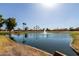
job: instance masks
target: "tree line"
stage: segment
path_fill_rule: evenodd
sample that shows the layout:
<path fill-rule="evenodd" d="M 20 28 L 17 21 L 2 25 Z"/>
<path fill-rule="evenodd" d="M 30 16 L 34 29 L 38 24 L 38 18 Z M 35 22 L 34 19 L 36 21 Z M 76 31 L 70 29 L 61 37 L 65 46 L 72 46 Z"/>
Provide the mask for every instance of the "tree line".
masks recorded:
<path fill-rule="evenodd" d="M 10 31 L 13 29 L 15 29 L 13 28 L 17 25 L 16 20 L 16 18 L 12 17 L 10 17 L 6 19 L 5 20 L 1 14 L 0 17 L 0 30 L 2 26 L 3 27 L 4 24 L 6 26 L 5 30 L 6 28 L 9 32 Z"/>
<path fill-rule="evenodd" d="M 3 25 L 7 26 L 4 28 L 9 31 L 12 31 L 10 30 L 14 29 L 14 26 L 15 28 L 17 24 L 16 19 L 17 18 L 11 17 L 10 17 L 6 19 L 2 17 L 4 16 L 0 15 L 0 31 L 2 26 L 3 28 Z M 61 29 L 53 29 L 53 31 L 59 31 L 57 30 L 62 31 L 79 31 L 79 27 L 74 28 L 72 27 L 68 28 L 70 29 L 65 28 Z M 35 26 L 34 29 L 29 29 L 32 30 L 44 30 L 45 28 L 41 29 L 40 28 L 39 26 Z M 23 30 L 28 30 L 28 27 L 24 27 L 26 24 L 27 23 L 21 23 L 23 24 Z M 46 31 L 52 31 L 48 28 L 47 29 L 46 27 Z M 20 28 L 17 29 L 20 30 Z"/>

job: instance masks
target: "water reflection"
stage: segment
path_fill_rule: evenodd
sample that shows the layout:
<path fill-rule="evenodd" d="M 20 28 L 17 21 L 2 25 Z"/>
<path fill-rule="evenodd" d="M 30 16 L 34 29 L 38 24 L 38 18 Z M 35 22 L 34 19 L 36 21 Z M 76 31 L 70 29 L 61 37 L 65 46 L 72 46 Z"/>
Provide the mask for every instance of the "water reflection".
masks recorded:
<path fill-rule="evenodd" d="M 28 35 L 26 32 L 23 37 L 23 39 L 22 43 L 25 43 L 26 41 L 26 37 L 27 39 Z"/>
<path fill-rule="evenodd" d="M 26 39 L 28 36 L 27 32 L 24 36 Z"/>
<path fill-rule="evenodd" d="M 16 41 L 14 37 L 11 36 L 11 34 L 8 34 L 8 36 L 11 40 Z"/>
<path fill-rule="evenodd" d="M 19 32 L 17 35 L 18 36 L 20 36 Z"/>
<path fill-rule="evenodd" d="M 33 32 L 35 33 L 27 33 L 29 34 L 25 33 L 27 34 L 22 34 L 18 36 L 19 35 L 12 35 L 12 36 L 15 40 L 17 42 L 30 45 L 37 48 L 44 50 L 51 53 L 51 52 L 58 51 L 59 51 L 68 55 L 76 55 L 72 49 L 71 49 L 69 45 L 70 45 L 71 39 L 71 38 L 68 33 L 49 33 L 45 34 L 37 32 Z"/>
<path fill-rule="evenodd" d="M 19 42 L 24 43 L 26 42 L 26 38 L 28 38 L 28 34 L 26 33 L 24 34 L 11 34 L 7 35 L 8 37 L 12 39 L 12 40 L 17 42 L 18 40 L 15 39 L 15 37 L 18 37 L 19 40 L 20 38 Z"/>
<path fill-rule="evenodd" d="M 44 38 L 48 38 L 48 34 L 43 34 Z"/>

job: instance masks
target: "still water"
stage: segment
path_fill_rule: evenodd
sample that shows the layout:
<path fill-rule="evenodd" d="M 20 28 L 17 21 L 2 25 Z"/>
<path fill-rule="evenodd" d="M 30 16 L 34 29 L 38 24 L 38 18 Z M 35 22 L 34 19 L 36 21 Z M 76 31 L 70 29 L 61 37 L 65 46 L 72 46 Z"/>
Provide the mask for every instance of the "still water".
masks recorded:
<path fill-rule="evenodd" d="M 37 48 L 41 49 L 50 53 L 53 53 L 54 51 L 58 51 L 63 53 L 69 56 L 74 56 L 77 54 L 71 49 L 70 44 L 70 43 L 72 39 L 70 35 L 68 34 L 70 33 L 65 32 L 59 33 L 61 32 L 57 33 L 49 33 L 49 32 L 46 34 L 41 33 L 43 32 L 33 32 L 31 33 L 26 34 L 22 35 L 24 34 L 20 35 L 13 35 L 12 33 L 12 36 L 16 42 L 25 44 L 30 45 Z"/>

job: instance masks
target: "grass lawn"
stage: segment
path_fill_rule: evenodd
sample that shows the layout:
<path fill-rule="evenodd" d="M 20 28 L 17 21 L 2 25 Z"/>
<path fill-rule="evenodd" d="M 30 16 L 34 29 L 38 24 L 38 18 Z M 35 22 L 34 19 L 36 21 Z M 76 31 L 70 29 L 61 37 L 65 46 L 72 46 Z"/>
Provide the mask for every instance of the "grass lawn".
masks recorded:
<path fill-rule="evenodd" d="M 12 34 L 24 34 L 28 32 L 25 31 L 11 31 L 13 32 L 9 32 Z M 5 35 L 10 33 L 8 32 L 10 31 L 0 31 L 0 35 Z"/>
<path fill-rule="evenodd" d="M 72 31 L 70 32 L 73 39 L 71 46 L 72 44 L 72 46 L 76 51 L 77 52 L 79 53 L 79 31 Z"/>

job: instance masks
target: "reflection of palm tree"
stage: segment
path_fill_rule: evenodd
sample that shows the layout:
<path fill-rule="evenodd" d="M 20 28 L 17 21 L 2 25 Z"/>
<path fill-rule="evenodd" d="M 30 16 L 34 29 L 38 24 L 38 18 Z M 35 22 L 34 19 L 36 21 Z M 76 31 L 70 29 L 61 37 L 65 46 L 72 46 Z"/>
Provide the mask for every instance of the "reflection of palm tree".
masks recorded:
<path fill-rule="evenodd" d="M 38 35 L 36 31 L 35 36 L 36 41 L 38 39 Z"/>
<path fill-rule="evenodd" d="M 23 39 L 22 43 L 25 43 L 25 36 L 23 34 Z"/>
<path fill-rule="evenodd" d="M 28 33 L 24 34 L 22 43 L 25 43 L 26 42 L 25 37 L 26 39 L 28 35 L 26 34 Z"/>
<path fill-rule="evenodd" d="M 46 37 L 47 39 L 48 37 L 48 33 Z"/>
<path fill-rule="evenodd" d="M 25 43 L 25 41 L 24 39 L 22 43 Z"/>
<path fill-rule="evenodd" d="M 27 36 L 27 32 L 25 35 L 25 38 L 27 38 L 28 34 Z"/>

